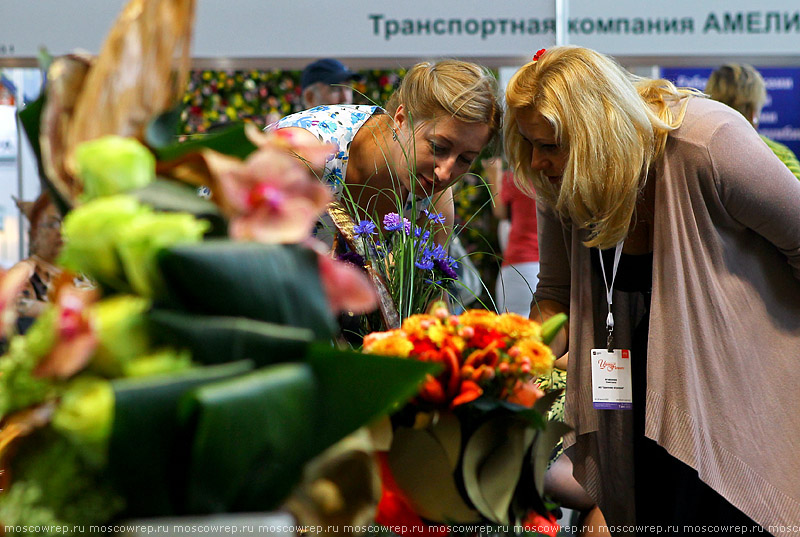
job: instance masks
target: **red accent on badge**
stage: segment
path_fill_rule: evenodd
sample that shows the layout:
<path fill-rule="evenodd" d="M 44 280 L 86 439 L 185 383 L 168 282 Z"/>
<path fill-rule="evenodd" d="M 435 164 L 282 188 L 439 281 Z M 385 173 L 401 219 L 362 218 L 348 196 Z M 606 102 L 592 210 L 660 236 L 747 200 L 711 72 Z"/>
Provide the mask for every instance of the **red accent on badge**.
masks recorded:
<path fill-rule="evenodd" d="M 627 350 L 621 350 L 621 358 L 624 359 L 629 359 L 629 351 Z"/>

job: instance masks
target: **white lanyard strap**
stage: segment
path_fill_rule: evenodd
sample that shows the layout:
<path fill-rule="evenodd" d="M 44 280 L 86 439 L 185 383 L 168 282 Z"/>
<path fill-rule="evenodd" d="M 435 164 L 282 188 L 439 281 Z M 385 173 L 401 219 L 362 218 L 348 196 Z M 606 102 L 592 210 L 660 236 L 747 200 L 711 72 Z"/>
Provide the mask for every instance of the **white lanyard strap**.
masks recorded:
<path fill-rule="evenodd" d="M 608 350 L 612 351 L 612 338 L 614 326 L 614 320 L 612 312 L 613 292 L 613 288 L 621 256 L 624 239 L 616 244 L 612 272 L 611 285 L 609 286 L 606 274 L 602 252 L 598 248 L 598 253 L 600 260 L 600 264 L 603 275 L 604 282 L 608 307 L 608 315 L 606 320 L 606 324 L 608 332 Z"/>

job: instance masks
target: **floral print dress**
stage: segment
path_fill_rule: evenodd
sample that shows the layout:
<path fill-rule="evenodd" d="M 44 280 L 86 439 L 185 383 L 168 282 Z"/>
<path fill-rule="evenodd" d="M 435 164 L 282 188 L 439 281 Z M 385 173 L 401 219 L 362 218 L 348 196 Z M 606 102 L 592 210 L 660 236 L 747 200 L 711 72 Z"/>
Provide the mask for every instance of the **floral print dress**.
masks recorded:
<path fill-rule="evenodd" d="M 351 144 L 356 134 L 369 118 L 376 114 L 387 113 L 381 107 L 366 105 L 323 105 L 287 116 L 267 127 L 267 130 L 295 127 L 302 128 L 312 133 L 322 142 L 333 144 L 336 148 L 329 157 L 324 169 L 322 181 L 329 185 L 337 199 L 341 196 L 345 186 L 345 179 Z M 430 198 L 414 198 L 410 195 L 403 208 L 406 218 L 413 207 L 416 213 L 415 218 L 430 206 Z"/>

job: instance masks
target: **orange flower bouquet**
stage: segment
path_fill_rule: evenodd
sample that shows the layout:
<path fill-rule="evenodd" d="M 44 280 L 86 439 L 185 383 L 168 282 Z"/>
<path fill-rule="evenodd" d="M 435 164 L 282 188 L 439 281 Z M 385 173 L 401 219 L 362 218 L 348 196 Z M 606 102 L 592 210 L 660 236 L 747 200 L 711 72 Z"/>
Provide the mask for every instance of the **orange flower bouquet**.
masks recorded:
<path fill-rule="evenodd" d="M 369 334 L 364 340 L 364 353 L 401 357 L 440 364 L 439 373 L 427 377 L 414 400 L 394 414 L 391 448 L 381 455 L 383 494 L 376 520 L 397 533 L 445 533 L 478 530 L 474 524 L 491 524 L 499 533 L 524 533 L 527 521 L 537 513 L 550 516 L 542 496 L 543 478 L 552 449 L 568 428 L 561 422 L 547 422 L 546 413 L 558 392 L 544 394 L 536 385 L 536 379 L 551 373 L 554 357 L 547 345 L 566 321 L 566 316 L 557 316 L 540 325 L 513 313 L 497 314 L 483 310 L 471 310 L 452 316 L 442 304 L 429 313 L 407 317 L 400 329 Z"/>

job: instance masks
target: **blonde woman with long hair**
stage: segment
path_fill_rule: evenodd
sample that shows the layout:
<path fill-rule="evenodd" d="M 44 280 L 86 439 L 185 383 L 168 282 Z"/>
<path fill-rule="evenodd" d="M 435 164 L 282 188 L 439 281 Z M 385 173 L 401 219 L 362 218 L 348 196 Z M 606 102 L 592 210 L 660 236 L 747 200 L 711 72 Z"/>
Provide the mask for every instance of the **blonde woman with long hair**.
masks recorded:
<path fill-rule="evenodd" d="M 800 184 L 765 145 L 742 115 L 691 90 L 675 88 L 669 81 L 634 77 L 611 58 L 584 47 L 564 46 L 545 51 L 520 69 L 508 84 L 505 133 L 506 153 L 522 186 L 536 188 L 541 266 L 531 317 L 544 318 L 561 311 L 570 313 L 569 333 L 562 343 L 569 356 L 566 420 L 575 430 L 565 441 L 575 477 L 599 505 L 610 527 L 632 524 L 660 524 L 662 532 L 682 533 L 684 524 L 778 525 L 800 522 L 800 463 L 795 455 L 800 423 L 789 409 L 798 408 L 800 331 Z M 634 528 L 620 528 L 622 536 Z"/>

